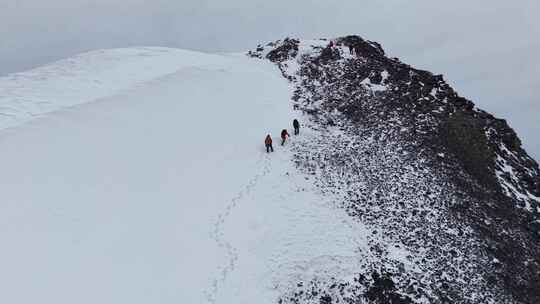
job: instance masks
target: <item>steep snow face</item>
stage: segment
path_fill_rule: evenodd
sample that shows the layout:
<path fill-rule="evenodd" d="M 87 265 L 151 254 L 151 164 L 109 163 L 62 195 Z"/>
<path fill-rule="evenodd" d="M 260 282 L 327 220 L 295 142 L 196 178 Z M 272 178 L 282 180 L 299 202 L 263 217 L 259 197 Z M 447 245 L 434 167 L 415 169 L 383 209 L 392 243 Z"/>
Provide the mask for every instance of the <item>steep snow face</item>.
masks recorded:
<path fill-rule="evenodd" d="M 280 147 L 276 134 L 291 123 L 290 88 L 275 66 L 268 62 L 235 55 L 211 55 L 163 48 L 137 48 L 91 52 L 38 69 L 0 79 L 1 127 L 0 136 L 0 216 L 2 249 L 0 253 L 0 303 L 273 303 L 299 281 L 353 274 L 366 241 L 367 229 L 334 206 L 334 200 L 314 187 L 312 176 L 298 172 L 293 165 L 291 148 L 318 134 L 307 130 Z M 266 133 L 274 135 L 274 153 L 266 154 L 262 145 Z"/>

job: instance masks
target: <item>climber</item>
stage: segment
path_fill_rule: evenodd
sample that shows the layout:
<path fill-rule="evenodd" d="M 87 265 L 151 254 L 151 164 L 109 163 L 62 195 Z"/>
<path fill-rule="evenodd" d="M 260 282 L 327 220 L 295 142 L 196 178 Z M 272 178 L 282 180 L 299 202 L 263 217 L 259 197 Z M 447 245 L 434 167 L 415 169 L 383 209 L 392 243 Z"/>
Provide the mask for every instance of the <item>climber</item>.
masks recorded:
<path fill-rule="evenodd" d="M 348 45 L 349 53 L 349 54 L 353 55 L 353 50 L 354 50 L 352 45 Z"/>
<path fill-rule="evenodd" d="M 281 138 L 282 140 L 281 145 L 283 146 L 286 140 L 286 138 L 290 136 L 287 131 L 288 130 L 284 129 L 281 132 Z"/>
<path fill-rule="evenodd" d="M 268 134 L 265 139 L 265 145 L 267 152 L 267 153 L 271 152 L 275 152 L 274 151 L 272 144 L 272 139 L 270 135 L 271 134 Z"/>
<path fill-rule="evenodd" d="M 296 119 L 294 119 L 293 122 L 294 131 L 294 135 L 298 135 L 299 133 L 300 125 L 298 120 Z"/>

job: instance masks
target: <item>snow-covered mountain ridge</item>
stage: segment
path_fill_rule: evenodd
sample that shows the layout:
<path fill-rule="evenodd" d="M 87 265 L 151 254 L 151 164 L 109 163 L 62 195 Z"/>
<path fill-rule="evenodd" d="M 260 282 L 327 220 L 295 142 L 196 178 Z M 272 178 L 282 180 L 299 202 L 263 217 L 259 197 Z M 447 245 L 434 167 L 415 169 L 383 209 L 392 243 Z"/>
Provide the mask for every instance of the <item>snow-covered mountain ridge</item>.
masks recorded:
<path fill-rule="evenodd" d="M 318 185 L 323 191 L 342 194 L 340 202 L 350 215 L 374 230 L 375 235 L 370 239 L 371 258 L 366 257 L 356 279 L 338 279 L 334 282 L 302 282 L 292 295 L 282 298 L 286 302 L 316 303 L 324 293 L 326 303 L 341 301 L 354 303 L 359 296 L 380 303 L 535 303 L 540 301 L 540 176 L 538 165 L 522 148 L 518 137 L 505 121 L 475 107 L 472 102 L 458 95 L 444 80 L 442 76 L 415 69 L 394 58 L 388 58 L 379 44 L 354 36 L 330 40 L 303 41 L 290 38 L 260 46 L 247 54 L 277 63 L 284 77 L 296 86 L 293 98 L 296 108 L 311 116 L 312 128 L 320 130 L 321 136 L 308 147 L 299 147 L 295 155 L 298 168 L 317 176 Z M 412 268 L 392 258 L 393 247 L 405 249 Z M 389 238 L 383 241 L 378 239 L 380 235 Z"/>
<path fill-rule="evenodd" d="M 538 166 L 522 149 L 513 129 L 456 94 L 440 77 L 386 57 L 381 45 L 352 36 L 331 40 L 282 40 L 263 46 L 248 54 L 209 54 L 175 49 L 146 47 L 93 51 L 33 70 L 0 78 L 0 214 L 2 250 L 0 254 L 0 303 L 382 303 L 539 303 Z M 292 136 L 283 147 L 277 143 L 280 129 L 288 128 L 295 117 L 303 124 L 299 136 Z M 263 141 L 267 133 L 273 134 L 275 153 L 265 153 Z"/>

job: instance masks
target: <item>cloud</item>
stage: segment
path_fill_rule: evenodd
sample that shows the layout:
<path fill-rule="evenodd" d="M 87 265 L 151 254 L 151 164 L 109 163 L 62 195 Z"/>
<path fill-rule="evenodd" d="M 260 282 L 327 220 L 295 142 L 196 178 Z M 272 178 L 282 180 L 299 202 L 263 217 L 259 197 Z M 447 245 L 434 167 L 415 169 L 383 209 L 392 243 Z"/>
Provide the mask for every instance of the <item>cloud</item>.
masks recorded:
<path fill-rule="evenodd" d="M 538 117 L 540 113 L 540 82 L 538 76 L 540 65 L 535 57 L 540 53 L 540 22 L 536 15 L 540 8 L 540 2 L 531 0 L 512 1 L 488 0 L 442 2 L 429 0 L 396 0 L 376 1 L 354 0 L 335 1 L 319 0 L 263 0 L 65 0 L 0 0 L 0 75 L 29 68 L 91 49 L 143 45 L 169 46 L 213 52 L 247 50 L 259 43 L 290 36 L 306 38 L 329 37 L 354 33 L 382 43 L 387 52 L 417 67 L 444 74 L 446 78 L 462 95 L 471 99 L 480 107 L 508 120 L 521 136 L 528 151 L 540 160 L 540 126 Z"/>

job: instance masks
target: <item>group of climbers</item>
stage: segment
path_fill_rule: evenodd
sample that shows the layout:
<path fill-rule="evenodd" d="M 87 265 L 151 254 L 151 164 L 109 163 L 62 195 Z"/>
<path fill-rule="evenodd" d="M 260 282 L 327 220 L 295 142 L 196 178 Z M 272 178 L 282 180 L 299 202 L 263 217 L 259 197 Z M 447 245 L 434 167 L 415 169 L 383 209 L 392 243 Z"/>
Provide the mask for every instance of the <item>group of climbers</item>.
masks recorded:
<path fill-rule="evenodd" d="M 359 48 L 351 44 L 346 44 L 347 47 L 350 55 L 356 55 L 361 53 Z M 332 40 L 330 40 L 328 44 L 329 49 L 330 48 L 332 48 L 342 45 Z"/>
<path fill-rule="evenodd" d="M 274 151 L 272 144 L 272 138 L 270 134 L 268 134 L 265 139 L 265 145 L 267 153 L 271 152 L 275 152 Z M 282 147 L 284 145 L 287 138 L 287 137 L 291 137 L 290 136 L 286 128 L 281 131 L 281 139 L 282 139 L 281 143 Z M 299 135 L 300 124 L 298 120 L 294 119 L 293 121 L 294 135 Z"/>

